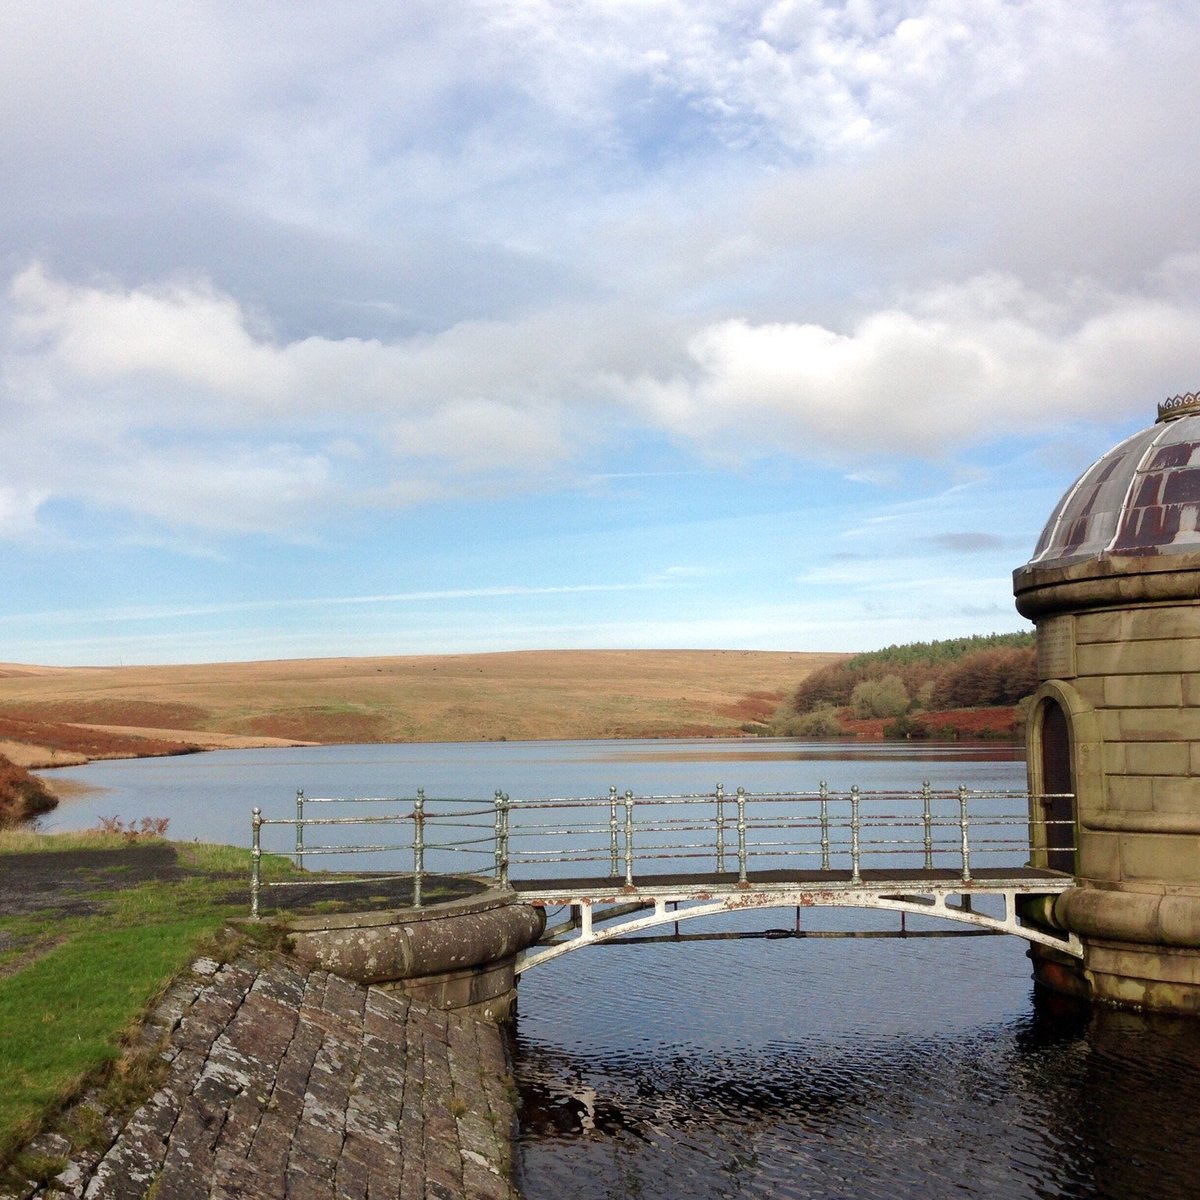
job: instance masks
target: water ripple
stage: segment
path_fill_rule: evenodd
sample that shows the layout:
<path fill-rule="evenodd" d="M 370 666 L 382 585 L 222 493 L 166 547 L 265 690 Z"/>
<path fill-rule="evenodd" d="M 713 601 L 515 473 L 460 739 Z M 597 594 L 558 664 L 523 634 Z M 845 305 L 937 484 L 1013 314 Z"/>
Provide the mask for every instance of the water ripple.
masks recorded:
<path fill-rule="evenodd" d="M 870 1200 L 1154 1198 L 1181 1200 L 1200 1194 L 1200 1031 L 1194 1023 L 1073 1009 L 1033 1002 L 1024 957 L 1009 943 L 922 943 L 910 957 L 891 942 L 884 953 L 858 943 L 790 943 L 795 952 L 781 957 L 764 942 L 705 944 L 704 953 L 672 947 L 568 955 L 562 972 L 533 973 L 521 984 L 521 1012 L 515 1033 L 515 1067 L 524 1102 L 520 1182 L 528 1200 L 616 1197 L 772 1197 Z"/>

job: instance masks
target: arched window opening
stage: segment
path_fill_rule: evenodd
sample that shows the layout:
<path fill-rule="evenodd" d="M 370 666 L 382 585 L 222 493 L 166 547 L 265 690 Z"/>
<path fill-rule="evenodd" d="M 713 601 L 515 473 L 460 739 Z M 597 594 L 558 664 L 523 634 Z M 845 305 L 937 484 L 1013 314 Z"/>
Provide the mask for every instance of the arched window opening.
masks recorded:
<path fill-rule="evenodd" d="M 1055 699 L 1048 698 L 1043 702 L 1040 736 L 1042 786 L 1040 791 L 1052 797 L 1044 802 L 1046 825 L 1045 842 L 1048 868 L 1074 874 L 1076 870 L 1075 785 L 1073 768 L 1070 727 L 1065 711 Z"/>

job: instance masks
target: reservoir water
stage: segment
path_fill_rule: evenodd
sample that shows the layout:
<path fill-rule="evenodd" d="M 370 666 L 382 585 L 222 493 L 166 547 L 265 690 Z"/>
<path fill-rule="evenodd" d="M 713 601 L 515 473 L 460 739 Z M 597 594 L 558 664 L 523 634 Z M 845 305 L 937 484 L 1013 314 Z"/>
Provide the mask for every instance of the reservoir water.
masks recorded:
<path fill-rule="evenodd" d="M 1190 1198 L 1200 1195 L 1200 1023 L 1080 1009 L 1034 993 L 1022 942 L 1008 937 L 945 939 L 756 939 L 597 947 L 561 958 L 524 976 L 511 1048 L 523 1102 L 519 1179 L 527 1200 L 708 1197 L 982 1198 L 1035 1197 Z M 171 837 L 248 844 L 250 807 L 281 818 L 293 814 L 296 788 L 313 795 L 440 795 L 489 800 L 497 787 L 520 797 L 606 794 L 609 785 L 656 793 L 728 788 L 813 790 L 817 785 L 916 788 L 927 777 L 937 786 L 1023 787 L 1025 767 L 1011 748 L 988 746 L 835 746 L 785 742 L 655 741 L 334 747 L 211 753 L 182 758 L 92 764 L 60 773 L 96 789 L 63 804 L 47 826 L 87 828 L 103 817 L 169 817 Z M 886 917 L 852 912 L 805 912 L 806 929 L 881 928 Z M 791 923 L 792 913 L 772 911 L 727 918 L 711 928 L 752 932 Z"/>

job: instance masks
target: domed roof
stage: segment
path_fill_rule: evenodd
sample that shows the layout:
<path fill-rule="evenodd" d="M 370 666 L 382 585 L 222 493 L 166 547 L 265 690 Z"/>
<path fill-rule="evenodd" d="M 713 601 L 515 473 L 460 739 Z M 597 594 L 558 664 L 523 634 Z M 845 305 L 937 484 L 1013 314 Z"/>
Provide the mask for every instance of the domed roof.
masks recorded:
<path fill-rule="evenodd" d="M 1086 470 L 1055 507 L 1026 569 L 1060 567 L 1087 560 L 1200 552 L 1200 393 L 1189 393 L 1160 404 L 1157 423 L 1120 443 Z"/>

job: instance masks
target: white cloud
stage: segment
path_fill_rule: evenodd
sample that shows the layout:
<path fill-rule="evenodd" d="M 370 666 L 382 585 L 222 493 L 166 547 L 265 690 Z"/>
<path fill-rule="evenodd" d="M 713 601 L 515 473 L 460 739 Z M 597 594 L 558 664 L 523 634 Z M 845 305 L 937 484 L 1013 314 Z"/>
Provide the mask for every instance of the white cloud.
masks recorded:
<path fill-rule="evenodd" d="M 632 307 L 574 305 L 510 320 L 465 322 L 437 334 L 399 340 L 307 338 L 279 343 L 232 298 L 203 283 L 132 287 L 68 284 L 32 265 L 13 281 L 3 362 L 10 445 L 21 450 L 11 487 L 37 498 L 7 508 L 27 515 L 50 493 L 80 496 L 173 525 L 225 531 L 291 529 L 319 515 L 358 506 L 417 502 L 501 478 L 526 487 L 612 438 L 660 428 L 705 456 L 733 459 L 777 454 L 852 462 L 868 474 L 897 455 L 937 457 L 980 440 L 1101 414 L 1106 419 L 1150 417 L 1152 401 L 1194 385 L 1194 347 L 1200 339 L 1200 302 L 1183 288 L 1119 293 L 1077 281 L 1051 294 L 996 274 L 904 292 L 843 330 L 812 322 L 727 320 L 690 325 Z M 1164 271 L 1176 283 L 1188 273 L 1178 259 Z"/>
<path fill-rule="evenodd" d="M 65 283 L 35 265 L 20 272 L 12 283 L 0 355 L 9 443 L 21 471 L 42 481 L 43 493 L 77 496 L 171 524 L 222 531 L 289 529 L 347 507 L 407 504 L 448 495 L 463 483 L 534 480 L 571 459 L 594 439 L 590 409 L 614 388 L 603 373 L 628 361 L 623 321 L 596 321 L 596 314 L 566 311 L 516 320 L 462 323 L 439 334 L 386 344 L 374 339 L 312 337 L 278 343 L 233 300 L 203 282 L 137 287 Z"/>
<path fill-rule="evenodd" d="M 634 80 L 703 120 L 714 136 L 740 149 L 756 142 L 796 152 L 836 153 L 872 145 L 934 102 L 942 113 L 958 114 L 1018 85 L 1047 61 L 1098 54 L 1121 42 L 1143 12 L 1140 3 L 1103 4 L 1061 0 L 917 0 L 901 5 L 863 0 L 834 4 L 802 0 L 641 0 L 637 3 L 562 5 L 533 0 L 522 4 L 492 2 L 480 5 L 489 32 L 499 43 L 492 60 L 513 68 L 518 87 L 576 124 L 595 123 L 613 111 L 613 95 Z"/>
<path fill-rule="evenodd" d="M 1136 294 L 1112 295 L 1097 291 L 1054 297 L 1028 290 L 1013 279 L 991 276 L 933 288 L 867 315 L 845 333 L 814 324 L 782 323 L 755 325 L 738 318 L 706 326 L 687 342 L 693 371 L 666 380 L 642 378 L 636 397 L 663 427 L 714 452 L 755 455 L 774 447 L 801 456 L 934 456 L 985 438 L 1016 432 L 1031 433 L 1057 422 L 1101 414 L 1106 418 L 1152 414 L 1151 402 L 1189 385 L 1200 334 L 1200 302 L 1173 302 Z"/>
<path fill-rule="evenodd" d="M 514 463 L 529 461 L 556 464 L 570 457 L 570 450 L 563 439 L 557 412 L 528 410 L 486 399 L 465 399 L 447 405 L 435 414 L 399 423 L 393 428 L 391 442 L 397 454 L 404 458 L 437 459 L 448 463 L 459 474 L 496 471 L 511 472 Z"/>
<path fill-rule="evenodd" d="M 177 527 L 293 532 L 321 515 L 559 483 L 591 452 L 667 434 L 701 455 L 738 459 L 777 454 L 850 462 L 855 480 L 894 480 L 898 455 L 939 456 L 1008 432 L 1056 436 L 1072 419 L 1149 419 L 1154 399 L 1190 387 L 1200 321 L 1200 254 L 1192 218 L 1200 187 L 1192 156 L 1200 98 L 1195 14 L 1185 5 L 1137 0 L 668 0 L 372 5 L 335 13 L 315 5 L 181 6 L 155 21 L 145 0 L 82 9 L 68 30 L 15 5 L 0 16 L 0 152 L 28 165 L 0 212 L 22 252 L 1 264 L 13 277 L 0 332 L 0 401 L 12 465 L 0 501 L 0 531 L 28 528 L 49 498 L 68 496 Z M 382 245 L 396 262 L 430 235 L 434 246 L 404 284 L 314 266 L 303 298 L 279 261 L 301 244 L 365 261 Z M 217 207 L 279 237 L 265 259 L 209 271 L 226 225 L 204 226 Z M 81 246 L 32 267 L 21 221 L 78 206 Z M 170 267 L 175 230 L 164 216 L 151 252 L 137 242 L 135 213 L 158 213 L 160 195 L 183 201 L 193 258 Z M 101 275 L 88 231 L 102 213 L 123 213 L 129 246 L 103 248 L 120 267 Z M 388 312 L 402 331 L 368 337 L 352 313 Z M 408 293 L 473 292 L 480 301 L 439 307 Z M 499 261 L 526 283 L 517 301 L 490 274 Z M 311 332 L 334 307 L 347 337 Z"/>
<path fill-rule="evenodd" d="M 0 539 L 15 539 L 30 535 L 36 530 L 36 519 L 38 510 L 48 497 L 47 492 L 31 488 L 18 488 L 0 485 Z"/>
<path fill-rule="evenodd" d="M 36 263 L 15 276 L 10 292 L 14 308 L 13 332 L 17 345 L 34 349 L 52 347 L 53 357 L 64 369 L 85 380 L 120 379 L 148 375 L 200 386 L 211 393 L 261 402 L 277 398 L 290 382 L 287 365 L 271 344 L 253 338 L 238 303 L 203 284 L 192 283 L 130 289 L 73 286 L 51 279 Z"/>

